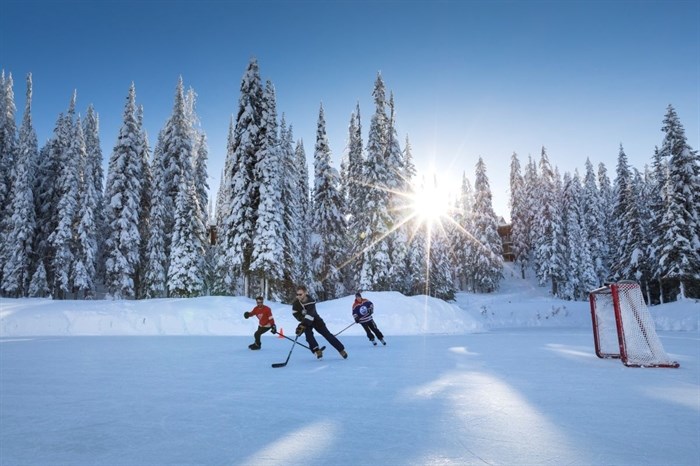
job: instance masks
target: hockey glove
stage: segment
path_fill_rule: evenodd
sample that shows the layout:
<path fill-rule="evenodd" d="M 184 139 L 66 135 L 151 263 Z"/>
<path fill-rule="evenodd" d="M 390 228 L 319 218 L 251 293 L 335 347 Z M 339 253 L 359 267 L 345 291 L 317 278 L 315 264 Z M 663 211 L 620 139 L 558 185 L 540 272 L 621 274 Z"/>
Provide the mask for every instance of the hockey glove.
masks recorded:
<path fill-rule="evenodd" d="M 272 324 L 271 329 L 272 334 L 276 334 L 277 332 L 276 325 L 274 324 Z"/>
<path fill-rule="evenodd" d="M 250 313 L 246 311 L 243 315 L 245 319 L 248 319 L 250 317 Z"/>
<path fill-rule="evenodd" d="M 300 336 L 305 331 L 305 327 L 301 322 L 297 327 L 295 331 L 296 336 Z"/>
<path fill-rule="evenodd" d="M 355 323 L 359 323 L 359 318 L 358 316 L 354 316 L 354 319 Z"/>

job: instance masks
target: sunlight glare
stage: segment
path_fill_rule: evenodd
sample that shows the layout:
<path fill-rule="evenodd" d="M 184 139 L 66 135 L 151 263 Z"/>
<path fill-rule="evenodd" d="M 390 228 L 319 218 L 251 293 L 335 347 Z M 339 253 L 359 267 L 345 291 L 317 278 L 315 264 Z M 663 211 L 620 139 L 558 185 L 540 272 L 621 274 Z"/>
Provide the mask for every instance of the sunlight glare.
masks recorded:
<path fill-rule="evenodd" d="M 450 209 L 449 191 L 435 181 L 422 186 L 417 186 L 414 196 L 412 208 L 415 215 L 423 222 L 429 225 L 435 224 L 443 217 L 448 216 Z"/>

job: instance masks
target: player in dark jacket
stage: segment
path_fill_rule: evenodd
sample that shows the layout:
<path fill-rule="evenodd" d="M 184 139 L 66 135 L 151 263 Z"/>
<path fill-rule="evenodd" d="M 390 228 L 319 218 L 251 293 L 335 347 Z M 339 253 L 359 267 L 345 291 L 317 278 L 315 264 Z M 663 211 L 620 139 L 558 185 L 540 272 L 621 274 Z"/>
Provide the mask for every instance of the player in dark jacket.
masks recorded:
<path fill-rule="evenodd" d="M 305 286 L 299 286 L 297 289 L 296 298 L 292 305 L 293 316 L 300 322 L 296 330 L 296 335 L 299 336 L 304 333 L 310 349 L 320 359 L 324 355 L 314 336 L 313 329 L 319 332 L 340 354 L 345 359 L 348 355 L 343 344 L 328 330 L 326 324 L 316 311 L 315 302 L 308 294 Z"/>
<path fill-rule="evenodd" d="M 352 312 L 355 322 L 361 324 L 365 331 L 369 340 L 376 346 L 375 336 L 384 345 L 386 345 L 383 334 L 378 328 L 372 317 L 374 308 L 372 302 L 362 297 L 360 292 L 356 293 Z"/>

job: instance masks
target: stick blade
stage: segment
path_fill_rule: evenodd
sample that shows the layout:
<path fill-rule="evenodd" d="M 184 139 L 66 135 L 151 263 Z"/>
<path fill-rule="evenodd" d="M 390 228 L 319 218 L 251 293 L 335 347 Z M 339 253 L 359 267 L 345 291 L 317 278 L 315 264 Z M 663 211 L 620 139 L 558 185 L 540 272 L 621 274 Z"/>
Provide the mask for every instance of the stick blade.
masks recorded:
<path fill-rule="evenodd" d="M 284 363 L 273 363 L 272 366 L 271 364 L 272 368 L 276 368 L 285 367 L 287 364 L 287 362 L 282 362 Z"/>

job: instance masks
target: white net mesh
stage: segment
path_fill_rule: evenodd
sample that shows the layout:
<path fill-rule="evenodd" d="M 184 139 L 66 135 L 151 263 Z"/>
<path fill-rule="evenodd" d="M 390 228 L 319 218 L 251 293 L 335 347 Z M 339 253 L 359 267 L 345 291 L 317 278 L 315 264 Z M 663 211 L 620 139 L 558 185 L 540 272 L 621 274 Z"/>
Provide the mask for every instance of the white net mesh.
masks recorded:
<path fill-rule="evenodd" d="M 646 366 L 671 365 L 675 364 L 666 353 L 656 332 L 653 319 L 644 301 L 639 285 L 635 283 L 618 283 L 617 288 L 624 339 L 626 358 L 625 364 L 629 365 Z"/>
<path fill-rule="evenodd" d="M 612 357 L 620 357 L 620 352 L 612 294 L 609 287 L 594 293 L 593 313 L 595 313 L 594 326 L 594 331 L 597 336 L 597 349 L 598 356 L 605 358 Z"/>
<path fill-rule="evenodd" d="M 656 332 L 653 319 L 644 301 L 639 285 L 632 282 L 623 282 L 591 292 L 591 307 L 597 346 L 596 351 L 599 357 L 621 357 L 625 365 L 632 366 L 657 367 L 678 367 L 677 363 L 670 358 L 665 351 Z M 620 348 L 617 323 L 618 315 L 620 320 L 619 325 L 622 336 L 622 348 Z M 614 312 L 617 305 L 618 313 Z"/>

